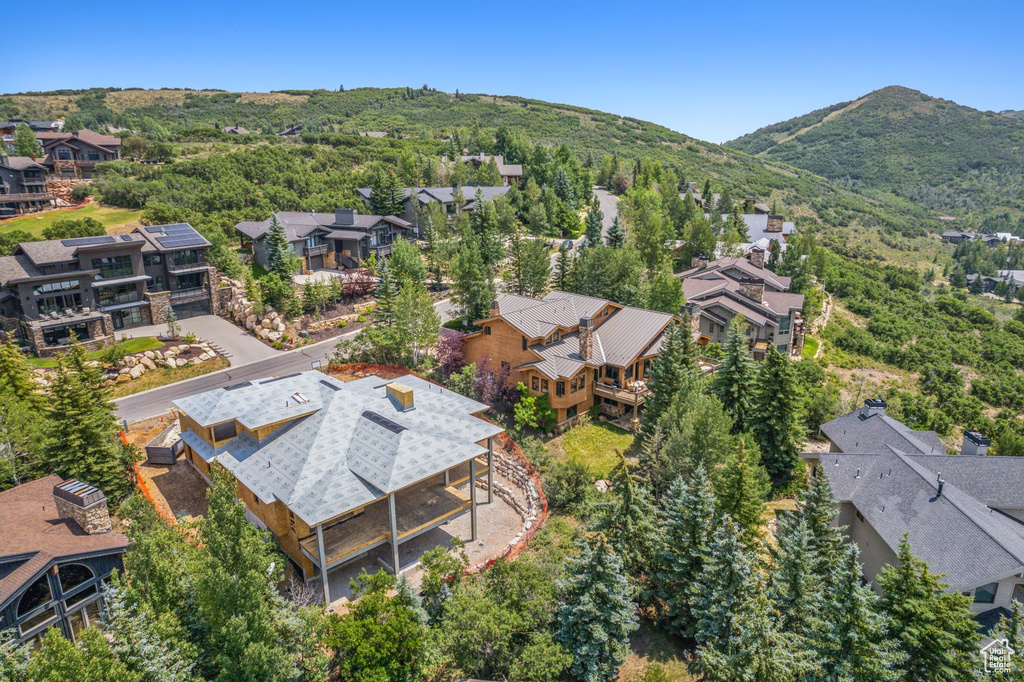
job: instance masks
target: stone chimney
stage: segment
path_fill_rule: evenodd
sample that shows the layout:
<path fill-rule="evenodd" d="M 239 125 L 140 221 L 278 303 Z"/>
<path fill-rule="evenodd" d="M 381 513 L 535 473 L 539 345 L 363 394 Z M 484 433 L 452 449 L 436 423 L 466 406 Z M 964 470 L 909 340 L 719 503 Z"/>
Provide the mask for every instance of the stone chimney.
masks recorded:
<path fill-rule="evenodd" d="M 412 389 L 398 383 L 393 382 L 386 385 L 386 389 L 388 397 L 397 410 L 404 412 L 414 409 L 414 393 Z"/>
<path fill-rule="evenodd" d="M 497 299 L 493 299 L 490 304 L 490 307 L 489 311 L 490 317 L 498 317 L 500 313 L 499 303 Z"/>
<path fill-rule="evenodd" d="M 767 222 L 766 232 L 771 233 L 781 233 L 783 230 L 783 217 L 778 215 L 768 215 Z"/>
<path fill-rule="evenodd" d="M 72 479 L 54 487 L 53 495 L 59 517 L 63 519 L 72 519 L 88 534 L 97 534 L 109 532 L 111 527 L 106 498 L 102 491 L 90 485 Z"/>
<path fill-rule="evenodd" d="M 688 319 L 691 333 L 695 333 L 699 332 L 701 305 L 696 302 L 688 302 L 680 308 L 680 315 L 684 320 Z"/>
<path fill-rule="evenodd" d="M 764 288 L 765 284 L 763 278 L 744 278 L 739 280 L 738 292 L 742 295 L 752 299 L 759 303 L 763 301 Z"/>
<path fill-rule="evenodd" d="M 691 268 L 697 267 L 695 268 L 703 269 L 707 267 L 708 263 L 708 259 L 703 256 L 694 256 L 691 261 Z"/>
<path fill-rule="evenodd" d="M 355 217 L 358 213 L 356 209 L 351 209 L 347 208 L 343 209 L 335 209 L 335 223 L 338 225 L 345 225 L 349 226 L 354 225 Z"/>
<path fill-rule="evenodd" d="M 765 251 L 759 247 L 754 246 L 751 250 L 749 258 L 750 263 L 756 267 L 760 268 L 764 268 L 765 258 Z"/>
<path fill-rule="evenodd" d="M 579 355 L 585 361 L 591 360 L 593 356 L 593 339 L 594 321 L 592 317 L 585 317 L 580 319 L 579 324 Z"/>
<path fill-rule="evenodd" d="M 862 416 L 866 418 L 875 415 L 885 415 L 885 412 L 887 405 L 886 401 L 880 398 L 875 399 L 866 399 L 864 407 L 862 410 Z"/>
<path fill-rule="evenodd" d="M 962 444 L 961 455 L 979 456 L 983 456 L 987 455 L 987 451 L 990 444 L 990 439 L 975 431 L 965 431 Z"/>

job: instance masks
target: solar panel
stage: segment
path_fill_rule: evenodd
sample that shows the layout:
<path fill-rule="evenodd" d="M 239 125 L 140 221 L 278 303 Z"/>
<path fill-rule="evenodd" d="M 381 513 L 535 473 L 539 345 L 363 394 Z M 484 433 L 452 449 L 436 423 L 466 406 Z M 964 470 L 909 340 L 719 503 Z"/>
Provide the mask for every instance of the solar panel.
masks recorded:
<path fill-rule="evenodd" d="M 96 236 L 92 237 L 87 237 L 61 240 L 62 245 L 67 246 L 76 246 L 109 243 L 116 241 L 113 236 Z"/>

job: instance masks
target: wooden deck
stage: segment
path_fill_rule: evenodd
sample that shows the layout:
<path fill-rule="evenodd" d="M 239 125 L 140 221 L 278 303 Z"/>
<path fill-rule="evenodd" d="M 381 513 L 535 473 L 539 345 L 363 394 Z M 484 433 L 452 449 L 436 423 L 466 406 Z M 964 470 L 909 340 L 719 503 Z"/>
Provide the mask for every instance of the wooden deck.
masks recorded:
<path fill-rule="evenodd" d="M 400 542 L 424 530 L 453 518 L 471 507 L 470 496 L 455 488 L 469 478 L 469 463 L 450 470 L 450 485 L 445 487 L 442 473 L 395 493 L 398 538 Z M 323 528 L 324 548 L 328 566 L 390 541 L 390 527 L 388 498 L 384 497 L 364 507 L 362 512 L 355 516 Z M 320 562 L 317 538 L 314 534 L 300 540 L 301 547 L 318 566 Z M 478 475 L 487 473 L 486 461 L 482 462 L 478 459 L 477 467 Z M 478 504 L 482 493 L 478 491 Z"/>

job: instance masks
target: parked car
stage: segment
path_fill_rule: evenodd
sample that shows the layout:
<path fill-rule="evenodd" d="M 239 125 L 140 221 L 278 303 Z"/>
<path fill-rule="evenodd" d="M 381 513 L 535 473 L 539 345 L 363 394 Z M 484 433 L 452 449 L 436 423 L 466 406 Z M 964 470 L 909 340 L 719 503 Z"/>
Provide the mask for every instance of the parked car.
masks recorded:
<path fill-rule="evenodd" d="M 565 249 L 570 250 L 574 249 L 575 244 L 573 240 L 565 240 L 562 245 Z"/>

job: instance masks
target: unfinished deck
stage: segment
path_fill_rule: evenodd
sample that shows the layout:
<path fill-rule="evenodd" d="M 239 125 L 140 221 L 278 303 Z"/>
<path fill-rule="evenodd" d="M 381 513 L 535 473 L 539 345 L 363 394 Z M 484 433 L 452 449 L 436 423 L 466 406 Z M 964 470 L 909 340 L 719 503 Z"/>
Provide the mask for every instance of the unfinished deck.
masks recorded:
<path fill-rule="evenodd" d="M 449 470 L 449 485 L 445 485 L 444 474 L 439 474 L 418 484 L 395 493 L 398 541 L 402 542 L 430 528 L 460 515 L 471 508 L 471 497 L 455 488 L 469 480 L 469 462 Z M 356 515 L 330 526 L 325 526 L 323 531 L 324 551 L 328 568 L 332 567 L 391 540 L 388 501 L 386 496 L 366 506 Z M 300 545 L 305 554 L 319 567 L 320 555 L 316 534 L 300 539 Z M 486 462 L 477 459 L 477 476 L 487 473 Z"/>

